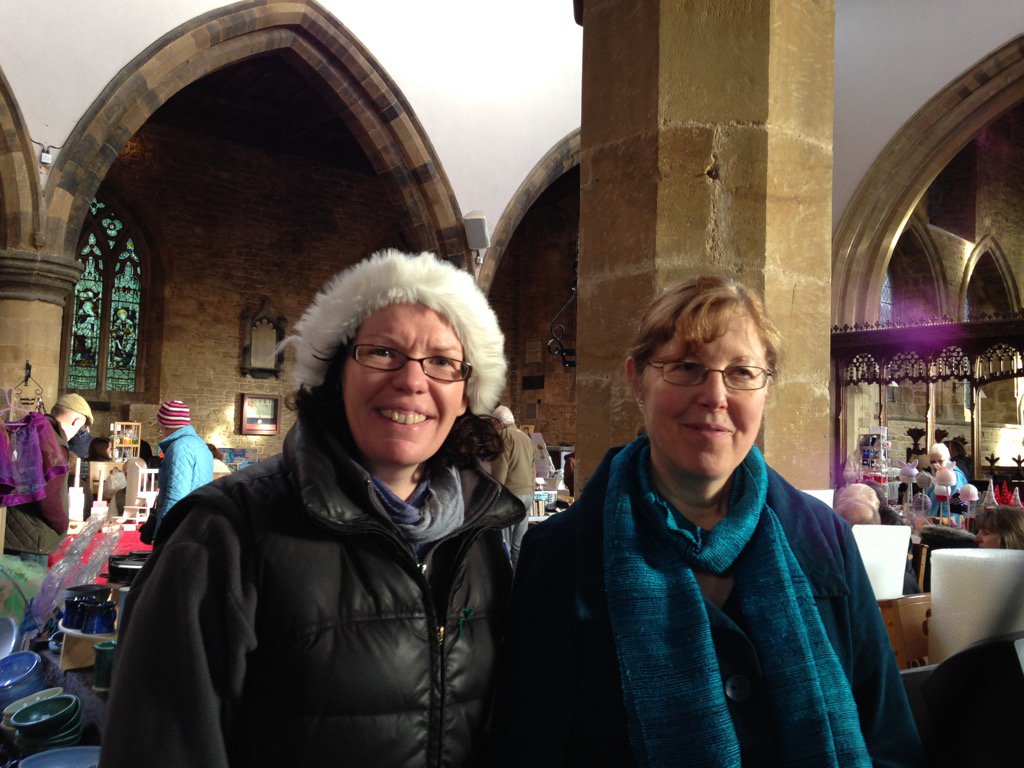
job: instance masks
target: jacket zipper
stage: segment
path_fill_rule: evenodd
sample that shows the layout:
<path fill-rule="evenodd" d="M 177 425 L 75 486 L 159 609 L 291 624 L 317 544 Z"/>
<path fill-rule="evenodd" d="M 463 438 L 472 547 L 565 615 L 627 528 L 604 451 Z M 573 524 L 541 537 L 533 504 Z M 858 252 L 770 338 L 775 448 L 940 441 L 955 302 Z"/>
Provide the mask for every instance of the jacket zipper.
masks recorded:
<path fill-rule="evenodd" d="M 407 543 L 398 533 L 376 524 L 353 527 L 351 533 L 370 533 L 381 536 L 395 545 L 407 562 L 411 562 L 423 596 L 428 619 L 437 629 L 437 642 L 436 651 L 430 650 L 432 662 L 436 659 L 435 667 L 438 690 L 437 746 L 437 758 L 439 762 L 443 753 L 445 701 L 446 690 L 444 668 L 444 649 L 446 610 L 450 602 L 457 572 L 457 567 L 452 573 L 444 597 L 445 616 L 438 617 L 435 609 L 433 592 L 427 577 L 427 560 L 438 546 L 460 535 L 467 535 L 467 539 L 459 549 L 453 562 L 459 565 L 483 531 L 494 526 L 486 525 L 478 521 L 487 516 L 501 495 L 500 488 L 489 501 L 485 509 L 473 524 L 466 528 L 455 531 L 433 543 L 425 555 L 423 563 L 419 563 Z M 366 480 L 366 485 L 372 500 L 372 481 Z"/>

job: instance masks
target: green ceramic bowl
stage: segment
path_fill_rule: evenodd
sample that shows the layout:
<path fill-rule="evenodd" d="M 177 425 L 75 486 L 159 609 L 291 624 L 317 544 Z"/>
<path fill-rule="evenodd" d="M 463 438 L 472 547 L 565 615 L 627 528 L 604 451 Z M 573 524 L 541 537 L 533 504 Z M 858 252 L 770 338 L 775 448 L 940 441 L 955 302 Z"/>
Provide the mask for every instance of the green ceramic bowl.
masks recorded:
<path fill-rule="evenodd" d="M 15 712 L 11 719 L 11 724 L 20 732 L 32 738 L 42 738 L 65 730 L 80 714 L 80 702 L 77 696 L 69 694 L 60 694 L 29 705 Z"/>

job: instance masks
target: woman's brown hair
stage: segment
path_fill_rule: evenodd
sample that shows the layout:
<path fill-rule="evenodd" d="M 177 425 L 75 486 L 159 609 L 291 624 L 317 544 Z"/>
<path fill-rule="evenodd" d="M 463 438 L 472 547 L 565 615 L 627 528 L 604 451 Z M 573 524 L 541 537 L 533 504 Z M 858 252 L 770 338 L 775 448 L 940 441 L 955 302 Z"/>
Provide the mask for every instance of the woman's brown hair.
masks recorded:
<path fill-rule="evenodd" d="M 998 534 L 1000 538 L 1000 548 L 1009 549 L 1024 550 L 1024 508 L 1002 505 L 986 509 L 977 516 L 977 530 L 985 530 Z"/>
<path fill-rule="evenodd" d="M 629 352 L 639 375 L 651 360 L 655 350 L 678 335 L 682 339 L 684 354 L 690 354 L 724 333 L 726 321 L 737 314 L 744 314 L 750 318 L 765 349 L 766 367 L 775 372 L 779 361 L 781 340 L 778 330 L 768 317 L 761 299 L 740 283 L 719 276 L 706 275 L 672 285 L 652 300 L 645 311 Z"/>

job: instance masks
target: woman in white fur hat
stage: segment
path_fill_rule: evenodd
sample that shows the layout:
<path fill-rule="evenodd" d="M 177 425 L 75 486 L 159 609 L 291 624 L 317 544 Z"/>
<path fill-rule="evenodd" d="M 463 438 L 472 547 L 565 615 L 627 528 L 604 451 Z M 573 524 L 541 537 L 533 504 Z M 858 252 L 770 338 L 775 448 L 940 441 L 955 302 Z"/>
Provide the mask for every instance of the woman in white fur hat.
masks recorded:
<path fill-rule="evenodd" d="M 469 274 L 426 253 L 416 257 L 387 250 L 341 273 L 320 293 L 295 328 L 298 421 L 286 437 L 283 454 L 208 485 L 180 502 L 160 528 L 161 545 L 135 583 L 123 622 L 101 765 L 283 766 L 288 765 L 461 766 L 478 762 L 481 733 L 494 687 L 494 663 L 512 574 L 500 531 L 525 514 L 521 503 L 478 466 L 501 449 L 500 439 L 487 418 L 506 384 L 503 338 L 493 311 Z"/>

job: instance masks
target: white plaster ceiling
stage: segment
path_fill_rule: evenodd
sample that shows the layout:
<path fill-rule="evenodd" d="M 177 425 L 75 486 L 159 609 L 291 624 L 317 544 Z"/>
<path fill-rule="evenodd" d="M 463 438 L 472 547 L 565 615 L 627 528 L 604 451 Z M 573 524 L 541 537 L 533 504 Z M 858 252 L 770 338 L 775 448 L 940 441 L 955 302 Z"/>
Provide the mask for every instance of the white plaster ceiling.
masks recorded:
<path fill-rule="evenodd" d="M 463 211 L 483 210 L 492 229 L 513 193 L 540 157 L 580 123 L 582 29 L 574 23 L 571 0 L 521 0 L 514 4 L 481 0 L 320 0 L 324 5 L 366 45 L 403 91 L 431 139 Z M 1024 30 L 1024 3 L 995 0 L 836 0 L 835 127 L 833 217 L 837 221 L 855 188 L 887 141 L 921 105 L 964 70 Z M 15 94 L 34 141 L 59 147 L 110 79 L 140 51 L 174 27 L 223 4 L 204 0 L 160 0 L 154 3 L 119 0 L 1 0 L 0 5 L 0 65 Z"/>

